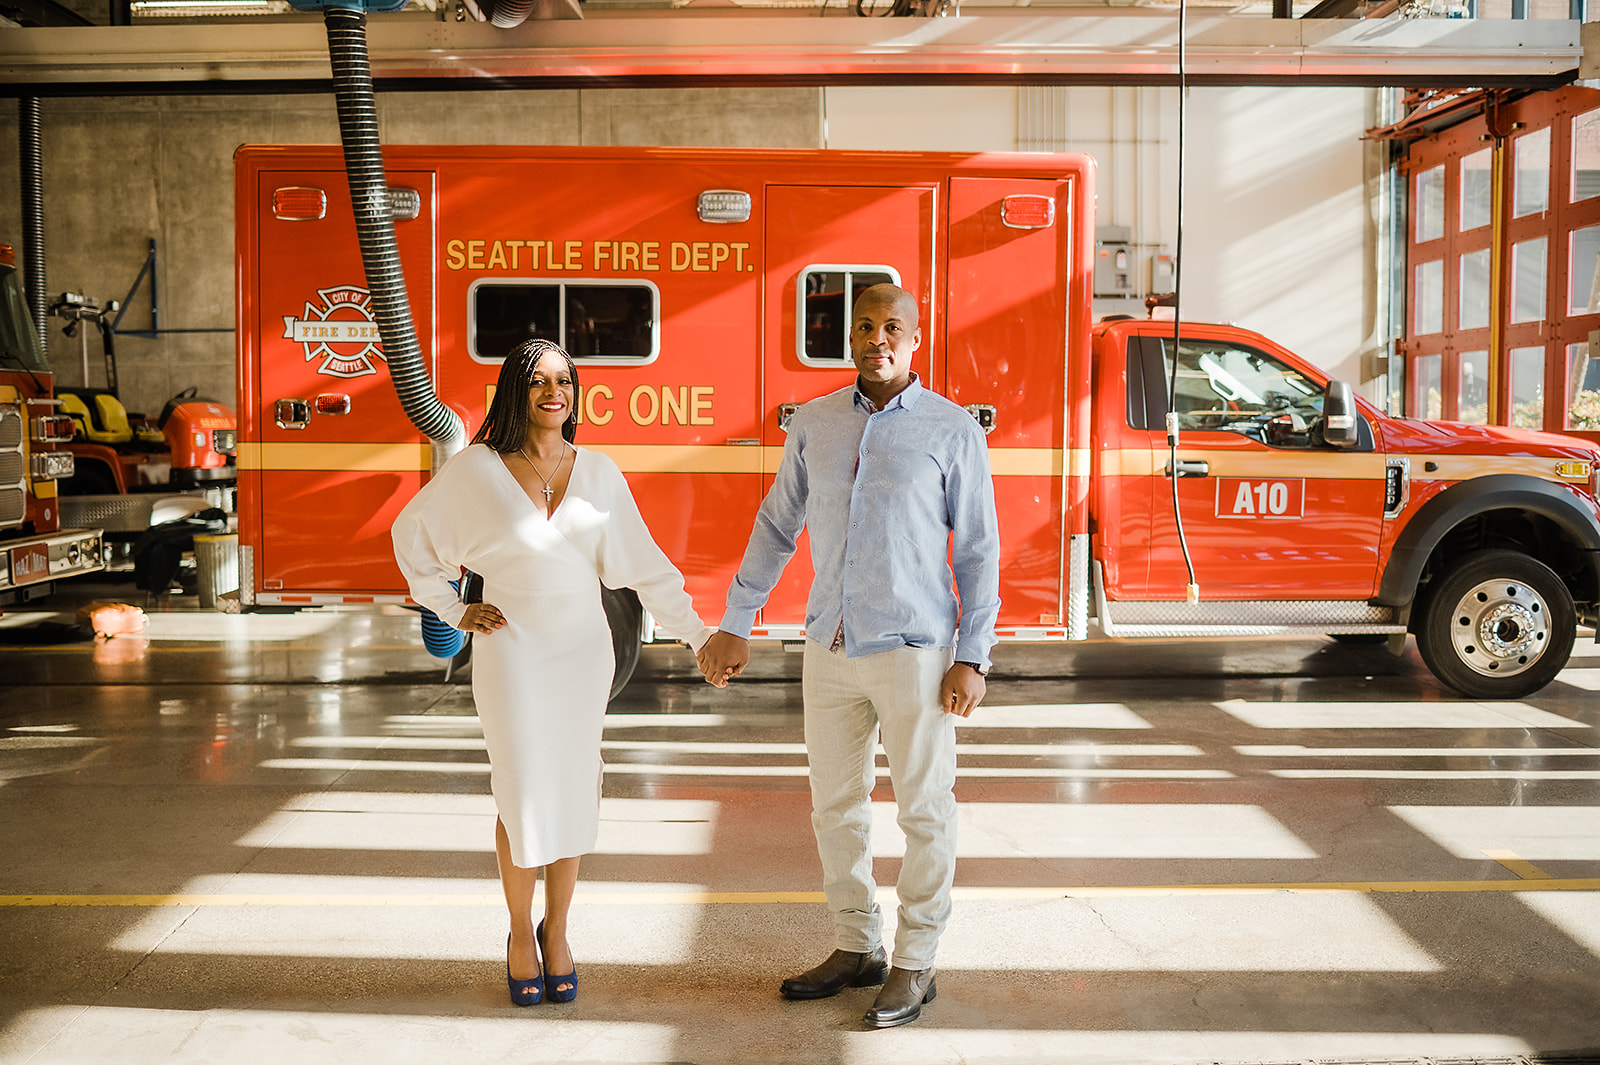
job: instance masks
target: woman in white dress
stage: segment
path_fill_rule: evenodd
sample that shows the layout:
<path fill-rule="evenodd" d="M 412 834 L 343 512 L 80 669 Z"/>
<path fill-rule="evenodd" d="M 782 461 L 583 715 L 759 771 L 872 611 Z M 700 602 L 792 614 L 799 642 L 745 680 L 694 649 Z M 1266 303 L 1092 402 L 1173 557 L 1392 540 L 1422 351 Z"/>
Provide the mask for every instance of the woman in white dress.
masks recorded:
<path fill-rule="evenodd" d="M 392 529 L 396 555 L 413 599 L 474 637 L 472 689 L 491 764 L 491 786 L 497 808 L 496 855 L 511 925 L 507 949 L 507 981 L 513 1004 L 572 1000 L 578 988 L 566 927 L 581 855 L 593 849 L 598 832 L 603 717 L 614 670 L 613 646 L 599 586 L 632 587 L 663 630 L 699 650 L 712 631 L 697 616 L 681 575 L 651 538 L 618 466 L 603 453 L 574 447 L 579 376 L 570 355 L 552 342 L 523 342 L 506 357 L 485 423 L 467 448 L 449 460 L 402 511 Z M 483 603 L 462 604 L 450 585 L 466 568 L 483 577 Z M 531 907 L 541 869 L 545 880 L 544 915 L 536 929 Z"/>

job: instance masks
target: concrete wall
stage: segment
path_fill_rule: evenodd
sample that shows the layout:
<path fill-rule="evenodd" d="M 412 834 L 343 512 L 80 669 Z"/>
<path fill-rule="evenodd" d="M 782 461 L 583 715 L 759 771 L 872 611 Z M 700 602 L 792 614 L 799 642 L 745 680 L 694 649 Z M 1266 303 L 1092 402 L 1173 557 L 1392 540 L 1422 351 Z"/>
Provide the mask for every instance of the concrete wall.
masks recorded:
<path fill-rule="evenodd" d="M 233 325 L 233 151 L 245 143 L 338 143 L 337 119 L 332 95 L 47 99 L 42 101 L 47 279 L 51 296 L 69 290 L 103 301 L 125 296 L 145 260 L 150 238 L 158 242 L 160 336 L 150 340 L 125 333 L 151 329 L 149 287 L 136 294 L 123 320 L 117 348 L 121 393 L 129 408 L 155 414 L 171 395 L 190 386 L 231 403 L 235 392 Z M 385 143 L 611 144 L 818 147 L 822 139 L 819 89 L 770 90 L 622 90 L 393 94 L 380 97 L 379 109 Z M 15 150 L 0 153 L 0 239 L 22 248 L 18 174 Z M 60 335 L 61 320 L 52 318 L 50 351 L 62 385 L 82 384 L 77 342 Z M 16 145 L 16 108 L 0 110 L 0 144 Z M 89 385 L 104 385 L 98 339 L 91 342 Z"/>
<path fill-rule="evenodd" d="M 983 151 L 1025 147 L 1087 151 L 1099 160 L 1099 221 L 1132 228 L 1136 243 L 1171 248 L 1176 236 L 1176 91 L 1170 89 L 850 88 L 825 89 L 612 90 L 395 94 L 379 98 L 384 139 L 391 143 L 650 144 Z M 160 337 L 120 337 L 122 393 L 132 408 L 155 412 L 169 396 L 190 385 L 221 399 L 234 393 L 232 152 L 243 143 L 334 143 L 339 138 L 332 96 L 168 97 L 43 101 L 48 289 L 121 299 L 130 288 L 154 237 L 159 246 Z M 1186 318 L 1239 321 L 1268 334 L 1339 377 L 1364 379 L 1362 354 L 1376 347 L 1378 254 L 1370 147 L 1358 139 L 1371 122 L 1374 94 L 1367 89 L 1192 89 L 1188 107 L 1184 297 Z M 15 152 L 0 153 L 0 239 L 21 244 Z M 64 384 L 80 384 L 76 343 L 62 336 L 55 320 L 51 351 Z M 137 294 L 121 325 L 125 332 L 150 329 L 149 288 Z M 15 144 L 16 109 L 0 109 L 0 143 Z M 103 383 L 94 344 L 89 384 Z"/>

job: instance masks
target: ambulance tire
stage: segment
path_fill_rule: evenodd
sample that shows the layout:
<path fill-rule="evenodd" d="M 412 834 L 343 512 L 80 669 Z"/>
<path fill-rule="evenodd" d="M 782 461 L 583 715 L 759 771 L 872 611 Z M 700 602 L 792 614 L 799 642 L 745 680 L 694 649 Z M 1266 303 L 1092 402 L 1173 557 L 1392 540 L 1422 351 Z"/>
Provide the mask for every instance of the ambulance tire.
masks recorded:
<path fill-rule="evenodd" d="M 602 599 L 612 636 L 615 659 L 615 670 L 608 699 L 613 701 L 628 683 L 639 661 L 643 632 L 644 617 L 642 605 L 634 592 L 627 588 L 615 590 L 602 586 Z"/>
<path fill-rule="evenodd" d="M 1570 593 L 1558 576 L 1541 562 L 1518 551 L 1497 549 L 1472 552 L 1456 560 L 1452 568 L 1430 585 L 1417 635 L 1418 648 L 1426 665 L 1441 681 L 1468 697 L 1498 700 L 1520 698 L 1543 688 L 1567 665 L 1575 641 L 1576 613 Z"/>

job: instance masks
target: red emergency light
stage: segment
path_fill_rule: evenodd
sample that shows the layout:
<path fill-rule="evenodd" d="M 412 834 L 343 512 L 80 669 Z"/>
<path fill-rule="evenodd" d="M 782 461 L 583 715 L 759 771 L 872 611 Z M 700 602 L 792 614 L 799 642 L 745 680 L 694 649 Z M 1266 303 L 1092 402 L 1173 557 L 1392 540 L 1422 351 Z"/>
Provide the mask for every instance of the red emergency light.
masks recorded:
<path fill-rule="evenodd" d="M 280 220 L 295 221 L 319 220 L 325 217 L 327 210 L 327 196 L 323 190 L 309 187 L 283 187 L 274 190 L 272 202 L 274 216 Z"/>
<path fill-rule="evenodd" d="M 1049 228 L 1053 223 L 1055 206 L 1052 198 L 1040 195 L 1011 195 L 1002 199 L 1001 212 L 1003 224 L 1010 228 L 1027 229 Z"/>

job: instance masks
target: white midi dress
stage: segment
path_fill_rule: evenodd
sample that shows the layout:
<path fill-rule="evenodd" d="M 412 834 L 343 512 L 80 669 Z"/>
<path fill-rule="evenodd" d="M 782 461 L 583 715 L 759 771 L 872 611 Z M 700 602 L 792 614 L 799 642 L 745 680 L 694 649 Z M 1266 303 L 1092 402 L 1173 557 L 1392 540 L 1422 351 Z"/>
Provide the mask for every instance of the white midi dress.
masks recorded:
<path fill-rule="evenodd" d="M 484 577 L 483 600 L 500 609 L 506 623 L 494 633 L 473 635 L 472 691 L 489 753 L 492 792 L 517 866 L 528 868 L 592 851 L 598 834 L 603 719 L 614 671 L 613 643 L 601 600 L 601 585 L 633 588 L 662 630 L 698 649 L 713 632 L 698 617 L 681 575 L 655 543 L 616 464 L 603 453 L 578 448 L 565 494 L 550 517 L 543 516 L 494 450 L 476 443 L 451 458 L 400 513 L 392 528 L 395 554 L 413 599 L 455 626 L 466 610 L 450 585 L 464 567 Z"/>

